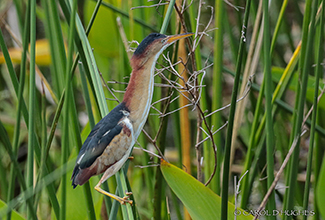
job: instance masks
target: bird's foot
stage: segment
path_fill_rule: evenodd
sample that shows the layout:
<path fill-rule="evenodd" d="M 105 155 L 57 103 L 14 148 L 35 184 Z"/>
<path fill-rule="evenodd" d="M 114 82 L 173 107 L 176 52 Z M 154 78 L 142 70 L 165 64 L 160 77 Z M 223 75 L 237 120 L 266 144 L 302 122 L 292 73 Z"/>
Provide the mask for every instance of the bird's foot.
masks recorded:
<path fill-rule="evenodd" d="M 122 198 L 120 199 L 122 199 L 121 203 L 122 205 L 126 205 L 126 203 L 128 203 L 132 206 L 133 205 L 133 201 L 128 198 L 130 197 L 126 196 Z"/>
<path fill-rule="evenodd" d="M 133 156 L 129 156 L 128 158 L 129 160 L 133 160 L 135 158 Z"/>
<path fill-rule="evenodd" d="M 134 193 L 130 192 L 126 192 L 125 194 L 127 195 L 120 199 L 122 200 L 121 203 L 122 205 L 126 205 L 124 204 L 129 203 L 132 207 L 133 202 L 134 201 L 130 200 L 130 196 Z"/>
<path fill-rule="evenodd" d="M 102 189 L 100 187 L 101 182 L 100 182 L 95 186 L 95 190 L 96 190 L 101 193 L 105 195 L 110 197 L 110 198 L 114 199 L 119 202 L 120 202 L 121 205 L 126 205 L 124 204 L 129 203 L 131 206 L 133 203 L 133 201 L 129 199 L 132 194 L 132 192 L 125 192 L 126 196 L 125 196 L 122 198 L 118 196 L 105 191 Z"/>

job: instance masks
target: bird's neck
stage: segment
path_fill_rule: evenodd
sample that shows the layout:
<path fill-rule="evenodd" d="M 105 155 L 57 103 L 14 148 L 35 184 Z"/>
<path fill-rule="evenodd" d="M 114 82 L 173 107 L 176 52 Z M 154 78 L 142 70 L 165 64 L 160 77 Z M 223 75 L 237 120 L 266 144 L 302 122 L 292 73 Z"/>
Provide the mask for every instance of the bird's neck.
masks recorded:
<path fill-rule="evenodd" d="M 156 57 L 151 57 L 143 66 L 141 63 L 137 63 L 131 60 L 131 64 L 133 68 L 128 86 L 125 94 L 123 100 L 130 112 L 129 118 L 133 124 L 133 128 L 136 139 L 141 132 L 141 131 L 147 119 L 151 105 L 154 87 L 154 70 L 156 62 Z"/>

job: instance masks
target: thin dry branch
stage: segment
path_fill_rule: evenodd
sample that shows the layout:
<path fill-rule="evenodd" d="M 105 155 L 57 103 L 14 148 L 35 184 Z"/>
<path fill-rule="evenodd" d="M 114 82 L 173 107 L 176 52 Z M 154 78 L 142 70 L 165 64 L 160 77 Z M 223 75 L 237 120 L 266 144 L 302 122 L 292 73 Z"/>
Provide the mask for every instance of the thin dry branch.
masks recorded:
<path fill-rule="evenodd" d="M 99 74 L 103 83 L 106 88 L 110 93 L 112 95 L 114 99 L 113 100 L 118 102 L 119 104 L 120 102 L 113 92 L 108 86 L 102 75 L 102 74 L 99 70 Z"/>
<path fill-rule="evenodd" d="M 199 145 L 203 143 L 209 139 L 210 139 L 210 137 L 208 133 L 209 132 L 206 132 L 201 126 L 201 128 L 205 133 L 207 136 L 206 138 L 202 140 L 198 143 L 197 144 Z M 228 121 L 226 121 L 222 126 L 212 133 L 214 135 L 218 132 L 224 128 L 228 125 Z M 213 129 L 213 127 L 210 128 Z"/>
<path fill-rule="evenodd" d="M 190 103 L 189 104 L 182 106 L 176 109 L 162 115 L 159 116 L 161 117 L 165 117 L 166 116 L 174 113 L 180 111 L 180 110 L 193 105 L 194 104 Z"/>
<path fill-rule="evenodd" d="M 12 4 L 12 1 L 11 0 L 4 3 L 6 4 L 1 8 L 3 8 L 0 13 L 0 27 L 3 27 L 1 26 L 5 23 L 5 19 L 4 18 L 7 14 Z"/>
<path fill-rule="evenodd" d="M 231 3 L 227 0 L 224 0 L 224 2 L 233 8 L 237 11 L 239 11 L 239 9 L 244 9 L 244 7 L 240 6 L 236 6 Z"/>
<path fill-rule="evenodd" d="M 158 152 L 160 157 L 164 159 L 164 160 L 168 162 L 167 158 L 165 158 L 160 149 L 157 145 L 156 143 L 156 139 L 152 139 L 150 135 L 144 130 L 146 129 L 142 129 L 142 131 L 147 137 L 154 146 L 155 148 Z"/>
<path fill-rule="evenodd" d="M 237 211 L 238 201 L 237 203 L 238 199 L 238 195 L 240 194 L 240 184 L 243 178 L 248 172 L 248 170 L 246 170 L 246 171 L 241 177 L 238 182 L 237 184 L 237 178 L 236 174 L 234 177 L 234 181 L 235 197 L 235 211 L 234 213 L 238 212 Z M 237 215 L 233 216 L 235 217 L 235 220 L 237 219 Z"/>
<path fill-rule="evenodd" d="M 193 99 L 197 110 L 197 142 L 199 141 L 201 134 L 200 128 L 203 122 L 207 128 L 210 139 L 211 137 L 212 146 L 214 150 L 214 155 L 215 163 L 213 171 L 210 177 L 206 183 L 204 185 L 208 185 L 211 181 L 216 172 L 217 166 L 217 155 L 215 150 L 216 146 L 214 141 L 213 134 L 208 123 L 207 122 L 205 116 L 204 118 L 204 113 L 201 108 L 200 103 L 198 91 L 198 89 L 194 89 L 194 91 L 190 88 L 189 83 L 185 82 L 185 85 L 186 89 Z M 189 55 L 191 59 L 192 68 L 195 72 L 197 70 L 197 66 L 196 66 L 193 47 L 190 43 L 190 39 L 186 37 L 186 42 L 191 51 Z M 178 15 L 184 32 L 188 32 L 185 24 L 185 20 L 183 17 L 183 15 L 175 3 L 175 9 Z M 197 160 L 200 161 L 200 147 L 198 144 L 196 148 L 197 154 Z M 200 5 L 199 14 L 201 10 L 202 1 L 200 1 Z M 197 86 L 197 80 L 197 76 L 194 81 Z M 197 19 L 197 22 L 199 22 L 199 19 Z M 187 69 L 189 73 L 191 72 Z M 200 169 L 200 166 L 197 168 Z M 186 65 L 184 65 L 185 67 L 186 69 Z M 199 170 L 197 171 L 200 172 Z"/>
<path fill-rule="evenodd" d="M 172 90 L 172 93 L 168 96 L 161 99 L 157 101 L 152 103 L 151 105 L 153 106 L 154 105 L 161 102 L 162 101 L 170 99 L 171 97 L 174 93 Z"/>
<path fill-rule="evenodd" d="M 142 148 L 134 147 L 134 149 L 142 150 L 143 151 L 156 157 L 160 159 L 161 159 L 161 156 L 158 155 L 146 149 Z"/>
<path fill-rule="evenodd" d="M 210 30 L 208 30 L 208 29 L 211 24 L 213 20 L 214 14 L 214 8 L 211 6 L 207 6 L 211 9 L 211 13 L 210 18 L 207 24 L 202 32 L 199 32 L 199 22 L 201 7 L 201 3 L 200 1 L 199 8 L 196 28 L 195 37 L 193 44 L 192 52 L 194 53 L 194 52 L 198 46 L 204 35 L 207 36 L 209 36 L 208 32 L 214 30 L 218 28 L 214 28 Z"/>
<path fill-rule="evenodd" d="M 131 60 L 132 54 L 130 50 L 128 49 L 129 47 L 127 38 L 125 33 L 124 28 L 122 24 L 121 19 L 120 17 L 117 17 L 116 20 L 118 28 L 123 44 L 125 48 L 125 50 L 127 53 L 128 59 Z"/>
<path fill-rule="evenodd" d="M 236 100 L 238 101 L 235 102 L 240 102 L 242 100 L 248 95 L 251 88 L 251 78 L 246 85 L 246 88 L 244 93 L 243 96 Z M 230 104 L 227 105 L 216 110 L 210 113 L 205 116 L 206 118 L 209 117 L 214 114 L 227 108 L 230 107 Z"/>
<path fill-rule="evenodd" d="M 158 116 L 159 115 L 162 115 L 163 113 L 155 107 L 151 105 L 151 108 L 158 112 Z M 157 114 L 149 114 L 152 115 L 157 115 Z"/>

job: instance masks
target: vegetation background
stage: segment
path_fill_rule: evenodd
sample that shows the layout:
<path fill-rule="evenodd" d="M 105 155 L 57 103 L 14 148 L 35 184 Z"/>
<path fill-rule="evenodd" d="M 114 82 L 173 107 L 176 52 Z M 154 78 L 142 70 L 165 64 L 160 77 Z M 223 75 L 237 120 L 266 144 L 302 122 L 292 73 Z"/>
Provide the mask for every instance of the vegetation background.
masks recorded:
<path fill-rule="evenodd" d="M 262 219 L 325 219 L 325 166 L 323 160 L 325 143 L 324 52 L 324 0 L 289 1 L 285 0 L 261 1 L 255 0 L 175 1 L 109 0 L 105 1 L 47 0 L 1 0 L 0 5 L 0 156 L 0 219 L 191 219 L 241 219 L 252 219 L 251 214 Z M 154 97 L 149 118 L 133 152 L 134 159 L 127 162 L 122 171 L 108 180 L 105 189 L 121 195 L 128 191 L 133 192 L 134 205 L 120 205 L 96 192 L 93 188 L 99 179 L 95 176 L 84 186 L 72 189 L 70 179 L 77 154 L 92 127 L 122 99 L 131 71 L 129 60 L 138 43 L 151 32 L 161 32 L 169 35 L 184 32 L 194 32 L 193 37 L 171 46 L 157 62 Z"/>

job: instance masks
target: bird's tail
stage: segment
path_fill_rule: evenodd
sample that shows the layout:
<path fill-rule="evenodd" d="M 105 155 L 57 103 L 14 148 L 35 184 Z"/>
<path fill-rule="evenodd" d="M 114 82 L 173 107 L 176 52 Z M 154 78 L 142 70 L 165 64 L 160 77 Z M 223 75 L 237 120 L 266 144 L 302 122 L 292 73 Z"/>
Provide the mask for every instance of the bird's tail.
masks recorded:
<path fill-rule="evenodd" d="M 92 176 L 97 174 L 96 171 L 97 167 L 91 168 L 89 168 L 81 169 L 79 165 L 76 165 L 76 166 L 73 171 L 71 179 L 72 181 L 72 185 L 74 188 L 78 185 L 82 185 L 87 182 L 90 178 Z"/>
<path fill-rule="evenodd" d="M 77 180 L 76 176 L 77 177 L 79 173 L 79 170 L 80 172 L 79 166 L 75 166 L 75 167 L 72 174 L 71 181 L 72 179 L 72 184 L 73 188 L 76 188 L 77 184 L 78 186 Z"/>

